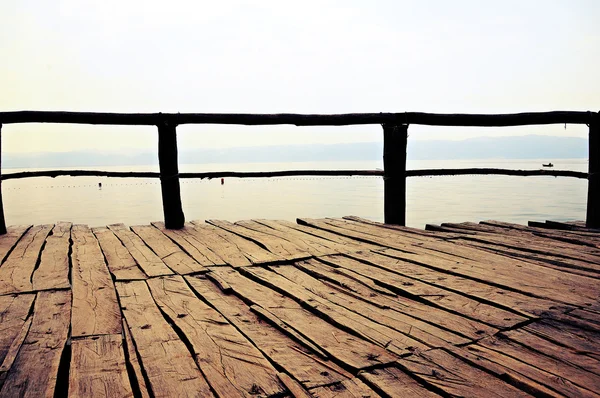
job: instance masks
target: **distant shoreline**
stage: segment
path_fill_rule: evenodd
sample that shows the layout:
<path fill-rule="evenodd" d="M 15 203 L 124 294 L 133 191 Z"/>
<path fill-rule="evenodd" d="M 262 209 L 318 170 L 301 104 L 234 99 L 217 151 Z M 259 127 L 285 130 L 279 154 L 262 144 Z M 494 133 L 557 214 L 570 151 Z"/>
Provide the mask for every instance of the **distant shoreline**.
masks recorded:
<path fill-rule="evenodd" d="M 482 137 L 456 141 L 447 140 L 431 141 L 408 141 L 408 160 L 458 160 L 491 159 L 543 159 L 549 161 L 560 159 L 588 159 L 588 139 L 576 137 L 564 137 L 533 135 L 508 137 Z M 323 145 L 314 144 L 304 145 L 223 148 L 215 149 L 180 149 L 179 164 L 252 163 L 347 161 L 371 161 L 382 160 L 383 142 L 365 142 L 363 143 L 346 143 Z M 112 153 L 93 151 L 76 151 L 65 153 L 2 154 L 2 168 L 99 167 L 145 165 L 151 166 L 158 164 L 157 154 L 148 151 L 133 153 Z"/>

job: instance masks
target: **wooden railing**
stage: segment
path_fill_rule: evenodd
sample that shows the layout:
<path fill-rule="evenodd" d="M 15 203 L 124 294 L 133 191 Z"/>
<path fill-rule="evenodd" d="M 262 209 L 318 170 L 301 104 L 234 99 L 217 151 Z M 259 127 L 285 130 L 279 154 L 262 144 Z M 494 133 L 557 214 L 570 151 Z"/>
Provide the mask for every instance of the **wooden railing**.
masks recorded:
<path fill-rule="evenodd" d="M 117 172 L 78 170 L 59 170 L 11 173 L 0 177 L 0 234 L 6 233 L 1 187 L 2 180 L 43 176 L 55 177 L 64 175 L 79 176 L 92 176 L 160 178 L 165 226 L 171 229 L 183 228 L 185 220 L 182 208 L 179 178 L 262 177 L 309 175 L 321 176 L 378 175 L 384 177 L 384 219 L 386 223 L 405 225 L 406 203 L 406 177 L 477 174 L 498 175 L 533 176 L 543 175 L 582 178 L 588 178 L 588 192 L 586 222 L 588 227 L 600 229 L 600 113 L 563 111 L 513 114 L 438 114 L 411 112 L 320 115 L 296 114 L 175 114 L 169 113 L 133 114 L 75 112 L 20 111 L 16 112 L 0 112 L 0 156 L 2 124 L 19 123 L 56 123 L 122 125 L 153 125 L 158 127 L 158 145 L 159 173 L 147 172 Z M 176 127 L 182 124 L 292 125 L 301 126 L 333 126 L 379 124 L 383 126 L 384 146 L 384 170 L 304 170 L 261 172 L 235 172 L 179 173 Z M 507 126 L 566 124 L 585 124 L 589 126 L 589 164 L 588 173 L 556 170 L 516 170 L 483 168 L 451 169 L 406 170 L 406 151 L 409 125 L 498 127 Z"/>

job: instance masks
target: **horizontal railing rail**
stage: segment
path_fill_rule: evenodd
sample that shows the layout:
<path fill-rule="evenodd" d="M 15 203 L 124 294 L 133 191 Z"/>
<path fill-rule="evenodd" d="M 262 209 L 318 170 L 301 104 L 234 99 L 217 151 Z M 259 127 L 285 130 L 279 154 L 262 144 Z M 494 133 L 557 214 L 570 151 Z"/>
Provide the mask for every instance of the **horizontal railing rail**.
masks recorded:
<path fill-rule="evenodd" d="M 234 178 L 267 178 L 301 176 L 384 176 L 385 172 L 381 170 L 283 170 L 279 171 L 249 172 L 226 171 L 210 172 L 197 172 L 179 173 L 179 179 L 212 179 L 233 177 Z M 588 179 L 588 173 L 568 170 L 529 170 L 486 168 L 461 168 L 457 169 L 428 169 L 406 170 L 406 177 L 445 176 L 470 175 L 494 175 L 517 176 L 541 176 L 570 177 L 584 179 Z M 13 172 L 2 175 L 1 180 L 9 180 L 36 177 L 83 176 L 125 178 L 160 178 L 160 172 L 129 172 L 90 170 L 46 170 L 42 171 Z"/>
<path fill-rule="evenodd" d="M 158 127 L 158 146 L 159 172 L 116 172 L 89 170 L 60 170 L 17 172 L 0 176 L 0 234 L 6 233 L 1 186 L 1 181 L 33 177 L 80 176 L 126 177 L 141 178 L 160 178 L 165 224 L 168 228 L 182 228 L 186 221 L 182 209 L 179 178 L 219 178 L 232 177 L 247 178 L 299 176 L 384 176 L 384 218 L 386 223 L 405 225 L 406 201 L 406 177 L 422 176 L 476 175 L 544 176 L 569 177 L 588 179 L 588 191 L 586 221 L 588 227 L 600 228 L 600 112 L 561 111 L 505 114 L 444 114 L 413 112 L 389 113 L 317 114 L 237 114 L 207 113 L 113 113 L 34 111 L 16 111 L 12 112 L 0 112 L 0 163 L 1 159 L 1 133 L 3 124 L 30 123 L 54 123 L 104 125 L 153 125 Z M 337 126 L 379 124 L 383 127 L 384 147 L 383 156 L 384 170 L 294 170 L 259 172 L 223 172 L 179 173 L 176 133 L 176 127 L 183 124 L 276 125 L 288 124 L 299 126 Z M 406 170 L 406 153 L 409 124 L 438 126 L 491 127 L 560 124 L 586 124 L 589 128 L 589 164 L 587 173 L 565 170 L 518 170 L 486 168 Z"/>
<path fill-rule="evenodd" d="M 192 124 L 268 125 L 276 125 L 287 124 L 299 126 L 336 126 L 378 124 L 413 124 L 435 126 L 495 127 L 558 124 L 589 124 L 594 116 L 593 112 L 569 111 L 535 112 L 510 114 L 442 114 L 417 112 L 383 113 L 321 114 L 252 114 L 230 113 L 104 113 L 82 112 L 32 111 L 16 111 L 14 112 L 0 112 L 0 124 L 29 123 L 54 123 L 106 125 L 158 125 L 167 121 L 173 125 Z"/>

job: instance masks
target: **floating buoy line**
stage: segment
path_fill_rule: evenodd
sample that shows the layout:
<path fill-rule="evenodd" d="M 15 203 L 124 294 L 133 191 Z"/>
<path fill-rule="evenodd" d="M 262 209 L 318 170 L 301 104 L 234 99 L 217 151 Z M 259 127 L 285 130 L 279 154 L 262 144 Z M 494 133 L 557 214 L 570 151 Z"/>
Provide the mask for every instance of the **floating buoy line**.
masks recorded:
<path fill-rule="evenodd" d="M 188 180 L 186 179 L 181 179 L 179 184 L 215 183 L 213 184 L 225 185 L 226 180 L 236 180 L 242 182 L 269 182 L 292 181 L 312 181 L 354 179 L 364 179 L 381 178 L 381 176 L 317 176 L 313 177 L 280 177 L 258 178 L 237 178 L 233 177 L 227 178 L 199 179 Z M 95 188 L 99 190 L 110 187 L 132 186 L 155 185 L 160 185 L 160 181 L 129 183 L 109 183 L 105 180 L 96 183 L 61 185 L 42 185 L 18 187 L 12 187 L 6 186 L 11 180 L 4 182 L 3 190 L 39 189 L 74 188 Z"/>

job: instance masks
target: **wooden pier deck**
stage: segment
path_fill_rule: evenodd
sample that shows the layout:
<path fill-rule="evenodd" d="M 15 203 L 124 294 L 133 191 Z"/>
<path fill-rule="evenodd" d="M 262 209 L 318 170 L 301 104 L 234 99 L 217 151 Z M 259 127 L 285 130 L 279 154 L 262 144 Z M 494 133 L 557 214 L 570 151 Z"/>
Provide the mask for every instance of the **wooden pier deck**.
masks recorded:
<path fill-rule="evenodd" d="M 235 222 L 215 221 L 187 223 L 183 230 L 167 230 L 162 223 L 129 227 L 119 224 L 96 228 L 68 224 L 9 227 L 0 244 L 0 397 L 30 396 L 157 397 L 202 396 L 235 397 L 275 396 L 280 397 L 474 396 L 487 397 L 543 396 L 600 397 L 600 232 L 574 223 L 543 223 L 532 227 L 496 222 L 445 224 L 423 230 L 379 224 L 350 217 L 343 219 L 299 219 L 297 223 L 263 220 Z"/>

